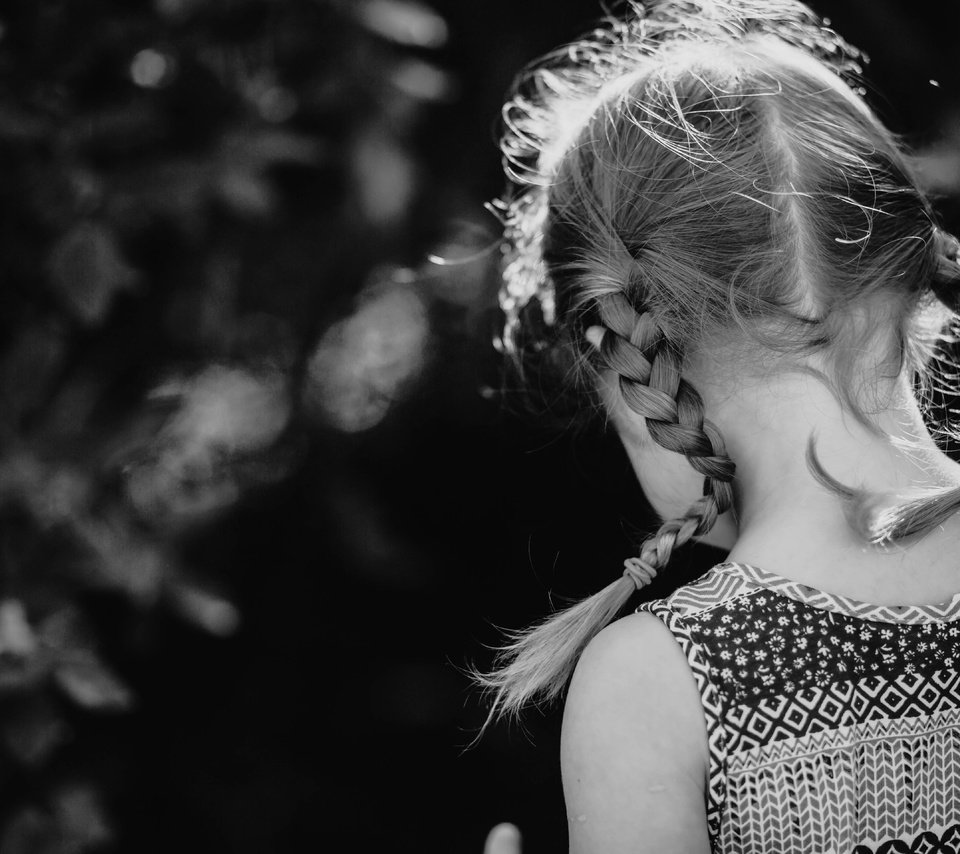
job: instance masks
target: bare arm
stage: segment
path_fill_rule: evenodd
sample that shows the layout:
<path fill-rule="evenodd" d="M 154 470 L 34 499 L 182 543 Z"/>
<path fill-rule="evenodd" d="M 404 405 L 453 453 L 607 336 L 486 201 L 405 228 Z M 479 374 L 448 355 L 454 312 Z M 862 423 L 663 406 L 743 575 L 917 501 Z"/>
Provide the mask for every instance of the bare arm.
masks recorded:
<path fill-rule="evenodd" d="M 708 761 L 705 724 L 697 688 L 681 649 L 664 625 L 650 614 L 634 614 L 615 622 L 590 643 L 575 671 L 565 708 L 561 745 L 563 783 L 568 816 L 571 854 L 709 854 L 704 795 Z"/>

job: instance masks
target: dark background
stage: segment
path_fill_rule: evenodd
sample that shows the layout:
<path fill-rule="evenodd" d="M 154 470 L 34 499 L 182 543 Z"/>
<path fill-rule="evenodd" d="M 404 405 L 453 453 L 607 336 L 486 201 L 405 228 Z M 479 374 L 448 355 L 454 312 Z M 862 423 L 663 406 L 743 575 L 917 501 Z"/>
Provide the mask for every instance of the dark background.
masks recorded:
<path fill-rule="evenodd" d="M 502 93 L 524 62 L 589 28 L 600 11 L 592 0 L 433 0 L 429 5 L 391 0 L 20 0 L 0 7 L 0 853 L 100 851 L 250 853 L 313 851 L 479 853 L 487 827 L 505 819 L 522 826 L 530 854 L 564 850 L 565 824 L 558 775 L 556 712 L 530 712 L 520 727 L 495 726 L 472 747 L 485 711 L 463 670 L 488 664 L 501 627 L 518 627 L 608 582 L 651 519 L 615 442 L 599 433 L 557 436 L 520 417 L 491 342 L 496 332 L 496 222 L 482 205 L 501 191 L 496 123 Z M 960 78 L 955 4 L 898 0 L 825 0 L 815 6 L 871 57 L 872 102 L 891 126 L 922 151 L 925 177 L 952 229 L 960 183 Z M 656 596 L 711 564 L 718 555 L 694 547 L 650 593 Z"/>

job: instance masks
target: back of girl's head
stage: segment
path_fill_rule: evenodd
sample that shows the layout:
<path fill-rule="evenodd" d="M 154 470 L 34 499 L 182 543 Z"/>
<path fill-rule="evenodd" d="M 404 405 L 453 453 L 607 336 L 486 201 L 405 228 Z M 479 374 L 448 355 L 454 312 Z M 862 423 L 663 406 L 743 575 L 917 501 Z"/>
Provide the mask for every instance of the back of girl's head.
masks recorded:
<path fill-rule="evenodd" d="M 847 354 L 864 350 L 852 337 L 876 325 L 850 322 L 867 308 L 882 311 L 893 336 L 890 354 L 921 360 L 911 328 L 945 247 L 899 144 L 870 111 L 856 90 L 857 52 L 821 26 L 796 2 L 659 3 L 648 12 L 632 5 L 633 16 L 589 42 L 528 72 L 506 109 L 508 130 L 503 144 L 516 192 L 537 196 L 545 208 L 541 252 L 558 321 L 549 328 L 510 327 L 507 331 L 566 371 L 571 364 L 601 364 L 583 340 L 583 325 L 595 322 L 604 296 L 622 293 L 638 313 L 650 312 L 668 341 L 687 350 L 744 337 L 776 352 L 825 351 L 843 378 Z"/>
<path fill-rule="evenodd" d="M 557 165 L 550 189 L 544 254 L 563 317 L 574 315 L 610 293 L 624 293 L 637 311 L 650 311 L 667 337 L 683 345 L 697 344 L 711 333 L 777 331 L 761 339 L 802 348 L 830 340 L 843 328 L 834 322 L 846 307 L 874 294 L 888 294 L 905 305 L 914 302 L 929 277 L 933 229 L 926 201 L 913 184 L 895 142 L 838 77 L 773 36 L 755 36 L 734 45 L 677 46 L 598 108 Z"/>
<path fill-rule="evenodd" d="M 646 421 L 654 441 L 687 457 L 705 477 L 704 495 L 681 520 L 668 520 L 641 548 L 640 564 L 647 575 L 665 566 L 674 548 L 707 529 L 731 503 L 734 469 L 716 429 L 705 420 L 699 396 L 683 377 L 685 353 L 766 354 L 785 366 L 807 364 L 803 356 L 819 354 L 823 378 L 857 417 L 869 424 L 853 384 L 859 354 L 881 352 L 895 376 L 905 367 L 921 371 L 948 312 L 935 306 L 935 294 L 952 303 L 958 273 L 953 240 L 940 232 L 899 144 L 864 103 L 858 82 L 860 55 L 794 0 L 698 0 L 628 5 L 627 14 L 528 71 L 505 108 L 504 158 L 512 187 L 505 209 L 505 345 L 522 361 L 558 376 L 575 411 L 596 388 L 599 371 L 614 370 L 626 404 Z M 637 577 L 636 573 L 516 639 L 486 683 L 496 694 L 494 709 L 514 710 L 530 696 L 558 694 L 578 654 L 598 625 L 625 604 Z M 584 333 L 591 325 L 605 329 L 599 349 L 588 344 Z"/>

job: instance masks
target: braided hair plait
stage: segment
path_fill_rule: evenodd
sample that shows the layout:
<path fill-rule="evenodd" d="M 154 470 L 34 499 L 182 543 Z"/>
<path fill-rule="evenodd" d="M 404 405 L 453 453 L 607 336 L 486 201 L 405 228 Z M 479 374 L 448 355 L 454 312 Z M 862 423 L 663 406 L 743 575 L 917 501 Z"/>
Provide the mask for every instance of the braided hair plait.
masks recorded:
<path fill-rule="evenodd" d="M 669 562 L 674 548 L 711 529 L 719 515 L 733 505 L 732 483 L 735 467 L 716 428 L 703 417 L 703 403 L 698 393 L 680 375 L 680 355 L 648 312 L 638 315 L 622 293 L 605 293 L 596 297 L 605 331 L 600 350 L 601 362 L 619 375 L 620 391 L 631 410 L 645 418 L 651 435 L 660 446 L 685 455 L 695 469 L 705 476 L 703 494 L 682 517 L 665 522 L 641 547 L 640 556 L 626 560 L 623 575 L 592 596 L 549 617 L 536 626 L 513 634 L 508 644 L 501 649 L 492 673 L 473 672 L 474 678 L 492 697 L 486 724 L 501 716 L 516 715 L 527 703 L 539 699 L 549 702 L 561 696 L 580 656 L 589 641 L 620 614 L 636 591 L 646 584 Z"/>
<path fill-rule="evenodd" d="M 622 293 L 605 294 L 598 301 L 605 333 L 599 351 L 604 365 L 617 374 L 621 396 L 632 411 L 645 419 L 651 438 L 661 447 L 684 455 L 695 470 L 704 475 L 704 495 L 692 504 L 683 517 L 665 522 L 641 547 L 640 561 L 655 570 L 666 566 L 675 547 L 709 531 L 721 514 L 733 506 L 732 482 L 736 466 L 726 453 L 722 438 L 716 427 L 704 418 L 703 401 L 699 394 L 680 374 L 681 354 L 668 340 L 650 313 L 638 314 Z"/>

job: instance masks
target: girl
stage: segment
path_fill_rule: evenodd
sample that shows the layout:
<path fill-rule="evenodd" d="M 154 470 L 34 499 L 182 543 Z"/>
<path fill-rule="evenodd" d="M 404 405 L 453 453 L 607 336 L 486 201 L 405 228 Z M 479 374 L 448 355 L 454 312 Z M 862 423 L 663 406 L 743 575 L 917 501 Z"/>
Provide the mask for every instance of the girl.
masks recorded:
<path fill-rule="evenodd" d="M 505 107 L 504 161 L 511 188 L 500 207 L 506 228 L 503 304 L 508 322 L 503 342 L 527 371 L 561 379 L 557 398 L 581 413 L 601 406 L 618 433 L 649 500 L 665 521 L 605 589 L 514 638 L 485 682 L 495 718 L 566 694 L 561 760 L 572 852 L 691 854 L 710 851 L 785 854 L 957 851 L 960 836 L 960 471 L 931 438 L 916 398 L 960 301 L 958 242 L 939 228 L 906 153 L 863 101 L 857 52 L 794 0 L 671 0 L 628 7 L 627 14 L 528 71 Z M 668 567 L 673 551 L 695 537 L 729 549 L 729 559 L 695 582 L 614 622 L 635 592 Z"/>

